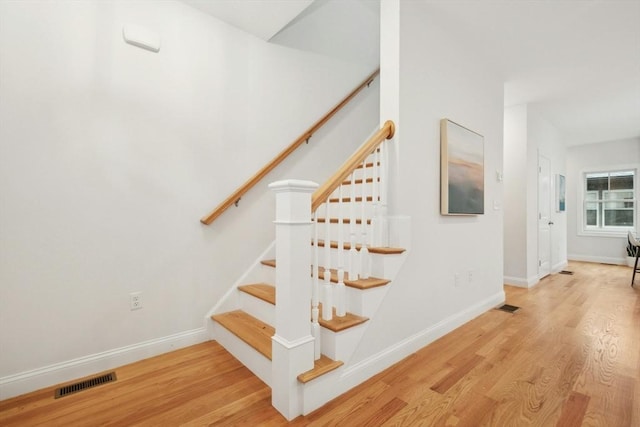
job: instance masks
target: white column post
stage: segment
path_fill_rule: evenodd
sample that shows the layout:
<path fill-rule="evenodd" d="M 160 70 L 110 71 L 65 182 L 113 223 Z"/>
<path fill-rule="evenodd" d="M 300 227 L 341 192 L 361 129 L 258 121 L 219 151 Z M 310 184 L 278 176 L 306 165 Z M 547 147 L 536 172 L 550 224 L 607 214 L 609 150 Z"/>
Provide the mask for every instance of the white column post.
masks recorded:
<path fill-rule="evenodd" d="M 311 244 L 311 193 L 319 186 L 314 182 L 297 180 L 286 180 L 272 183 L 268 187 L 276 193 L 276 307 L 275 334 L 272 338 L 272 405 L 289 421 L 302 413 L 300 386 L 297 380 L 298 374 L 314 368 L 314 344 L 310 326 L 311 312 L 311 279 L 310 274 Z"/>

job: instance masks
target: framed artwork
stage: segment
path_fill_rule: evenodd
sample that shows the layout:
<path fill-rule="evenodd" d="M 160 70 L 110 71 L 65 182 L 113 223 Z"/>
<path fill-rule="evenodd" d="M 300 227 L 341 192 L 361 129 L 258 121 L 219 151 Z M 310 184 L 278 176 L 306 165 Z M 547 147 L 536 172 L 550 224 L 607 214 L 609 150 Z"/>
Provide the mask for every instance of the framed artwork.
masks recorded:
<path fill-rule="evenodd" d="M 441 127 L 441 215 L 475 215 L 484 214 L 484 140 L 483 136 L 448 119 L 442 119 L 440 123 Z"/>
<path fill-rule="evenodd" d="M 566 189 L 565 176 L 557 173 L 556 178 L 556 212 L 564 212 L 566 209 Z"/>

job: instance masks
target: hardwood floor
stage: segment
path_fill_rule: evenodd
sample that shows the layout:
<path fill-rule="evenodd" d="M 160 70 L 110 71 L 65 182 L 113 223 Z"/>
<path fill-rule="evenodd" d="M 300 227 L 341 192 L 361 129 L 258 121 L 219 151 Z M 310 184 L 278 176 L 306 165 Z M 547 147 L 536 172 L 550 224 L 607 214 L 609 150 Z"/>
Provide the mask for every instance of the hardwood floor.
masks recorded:
<path fill-rule="evenodd" d="M 291 425 L 398 426 L 640 426 L 640 284 L 630 288 L 631 270 L 627 267 L 571 262 L 569 268 L 575 275 L 552 275 L 530 290 L 506 286 L 507 303 L 522 307 L 514 314 L 492 310 L 421 350 L 312 413 L 293 421 Z M 52 388 L 0 402 L 0 426 L 91 426 L 104 425 L 187 426 L 220 425 L 274 426 L 287 424 L 270 405 L 270 390 L 215 342 L 209 342 L 115 369 L 119 381 L 55 400 Z"/>

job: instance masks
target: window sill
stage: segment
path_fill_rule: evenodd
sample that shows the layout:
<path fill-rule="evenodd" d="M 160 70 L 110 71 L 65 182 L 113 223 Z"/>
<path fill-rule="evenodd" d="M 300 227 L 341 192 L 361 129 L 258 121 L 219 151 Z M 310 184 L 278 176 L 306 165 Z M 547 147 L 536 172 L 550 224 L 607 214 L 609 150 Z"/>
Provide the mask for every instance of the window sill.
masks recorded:
<path fill-rule="evenodd" d="M 602 231 L 590 230 L 580 230 L 577 234 L 582 237 L 594 237 L 617 238 L 627 238 L 628 230 L 613 231 L 611 230 Z"/>

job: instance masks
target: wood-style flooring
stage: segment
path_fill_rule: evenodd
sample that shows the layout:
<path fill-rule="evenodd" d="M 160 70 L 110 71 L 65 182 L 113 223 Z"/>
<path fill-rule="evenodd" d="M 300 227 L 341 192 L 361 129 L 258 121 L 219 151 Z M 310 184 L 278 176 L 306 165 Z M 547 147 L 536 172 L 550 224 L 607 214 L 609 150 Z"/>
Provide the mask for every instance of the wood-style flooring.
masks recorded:
<path fill-rule="evenodd" d="M 293 426 L 375 426 L 640 426 L 640 282 L 630 288 L 631 268 L 572 262 L 568 267 L 575 275 L 553 274 L 530 290 L 506 286 L 507 303 L 521 307 L 515 314 L 494 310 L 489 311 L 310 414 L 292 421 Z M 270 390 L 215 342 L 208 342 L 115 369 L 119 381 L 55 400 L 52 388 L 0 402 L 0 426 L 131 426 L 193 426 L 216 425 L 243 426 L 277 426 L 288 424 L 270 405 Z"/>

